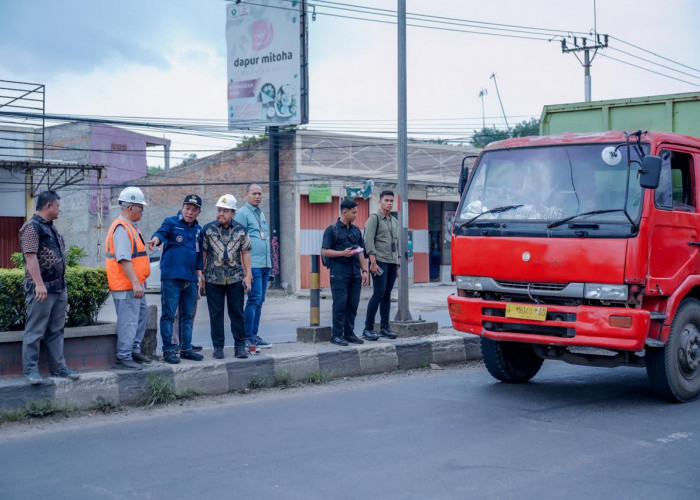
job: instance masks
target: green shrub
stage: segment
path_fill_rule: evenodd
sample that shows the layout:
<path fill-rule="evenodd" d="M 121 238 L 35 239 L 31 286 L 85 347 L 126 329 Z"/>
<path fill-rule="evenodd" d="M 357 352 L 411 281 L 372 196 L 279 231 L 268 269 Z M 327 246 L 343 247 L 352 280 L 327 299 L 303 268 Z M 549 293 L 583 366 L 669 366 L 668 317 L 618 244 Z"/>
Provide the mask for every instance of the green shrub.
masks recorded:
<path fill-rule="evenodd" d="M 66 277 L 68 296 L 68 310 L 66 326 L 83 326 L 95 323 L 99 309 L 106 299 L 109 293 L 106 275 L 106 271 L 102 268 L 71 267 L 66 270 Z M 20 269 L 0 269 L 0 305 L 0 331 L 23 328 L 26 312 L 25 298 L 22 286 L 24 271 Z"/>
<path fill-rule="evenodd" d="M 153 406 L 159 404 L 167 404 L 176 400 L 177 396 L 170 383 L 163 377 L 154 374 L 150 374 L 146 382 L 145 392 L 143 400 L 143 404 L 147 406 Z"/>
<path fill-rule="evenodd" d="M 70 245 L 65 254 L 67 267 L 76 267 L 80 266 L 80 261 L 88 255 L 84 248 L 77 245 Z M 21 269 L 24 269 L 24 259 L 21 252 L 16 252 L 11 255 L 11 261 L 14 267 Z"/>

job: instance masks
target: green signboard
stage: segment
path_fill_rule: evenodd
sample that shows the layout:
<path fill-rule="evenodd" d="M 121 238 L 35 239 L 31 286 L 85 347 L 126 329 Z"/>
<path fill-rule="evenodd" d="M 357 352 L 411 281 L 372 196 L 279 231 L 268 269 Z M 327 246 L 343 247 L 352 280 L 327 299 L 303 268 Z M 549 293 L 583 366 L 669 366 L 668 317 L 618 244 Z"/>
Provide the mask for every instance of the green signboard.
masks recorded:
<path fill-rule="evenodd" d="M 309 185 L 309 203 L 331 203 L 332 199 L 331 189 L 330 184 L 317 184 L 315 185 Z"/>

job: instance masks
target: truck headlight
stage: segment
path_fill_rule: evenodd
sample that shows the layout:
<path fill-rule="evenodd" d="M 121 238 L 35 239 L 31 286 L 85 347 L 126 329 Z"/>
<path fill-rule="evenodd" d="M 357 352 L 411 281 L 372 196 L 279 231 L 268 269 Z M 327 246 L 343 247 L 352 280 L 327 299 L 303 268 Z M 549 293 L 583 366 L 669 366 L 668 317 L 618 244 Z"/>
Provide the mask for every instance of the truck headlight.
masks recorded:
<path fill-rule="evenodd" d="M 461 289 L 477 291 L 483 291 L 483 278 L 474 276 L 456 276 L 456 284 L 458 289 Z"/>
<path fill-rule="evenodd" d="M 600 284 L 592 283 L 586 283 L 584 286 L 584 296 L 586 299 L 601 300 L 626 301 L 628 298 L 628 285 L 622 285 Z"/>

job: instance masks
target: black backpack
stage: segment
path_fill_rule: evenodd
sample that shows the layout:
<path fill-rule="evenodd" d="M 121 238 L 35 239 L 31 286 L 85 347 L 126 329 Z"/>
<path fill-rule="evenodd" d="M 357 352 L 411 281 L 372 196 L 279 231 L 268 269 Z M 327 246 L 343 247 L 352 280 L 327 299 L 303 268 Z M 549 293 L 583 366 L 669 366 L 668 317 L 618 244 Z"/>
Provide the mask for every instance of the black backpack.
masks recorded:
<path fill-rule="evenodd" d="M 338 236 L 338 230 L 337 223 L 333 223 L 332 226 L 333 237 L 331 246 L 334 247 Z M 321 251 L 321 259 L 322 263 L 326 268 L 330 269 L 330 259 L 332 258 L 323 255 L 323 251 Z"/>

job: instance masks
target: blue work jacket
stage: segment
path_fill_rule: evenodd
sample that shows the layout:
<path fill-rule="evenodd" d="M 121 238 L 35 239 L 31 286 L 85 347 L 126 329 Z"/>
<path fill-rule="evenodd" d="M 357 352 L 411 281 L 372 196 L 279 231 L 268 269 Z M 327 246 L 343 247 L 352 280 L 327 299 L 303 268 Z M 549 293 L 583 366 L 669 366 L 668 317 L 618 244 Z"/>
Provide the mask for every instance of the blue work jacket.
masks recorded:
<path fill-rule="evenodd" d="M 192 225 L 187 225 L 180 210 L 177 215 L 165 219 L 160 228 L 152 235 L 159 238 L 163 245 L 163 252 L 160 264 L 161 280 L 168 280 L 179 279 L 194 282 L 198 281 L 197 271 L 203 269 L 202 249 L 203 237 L 202 228 L 196 219 Z"/>

